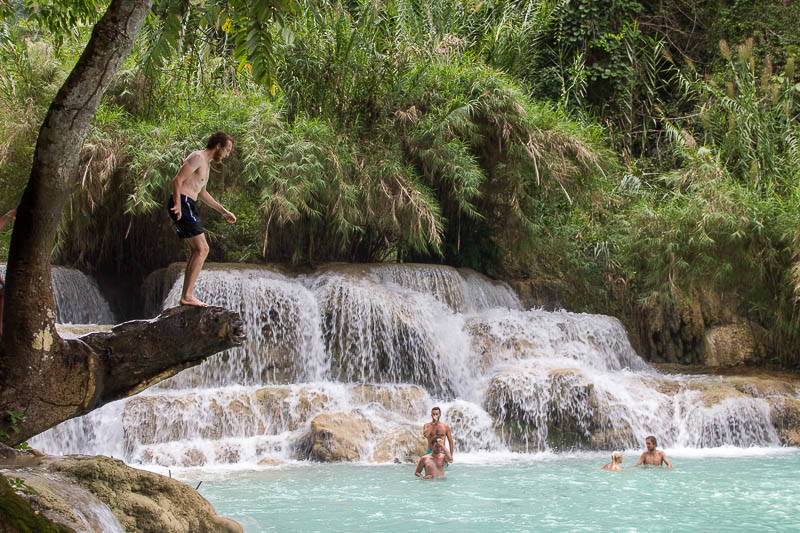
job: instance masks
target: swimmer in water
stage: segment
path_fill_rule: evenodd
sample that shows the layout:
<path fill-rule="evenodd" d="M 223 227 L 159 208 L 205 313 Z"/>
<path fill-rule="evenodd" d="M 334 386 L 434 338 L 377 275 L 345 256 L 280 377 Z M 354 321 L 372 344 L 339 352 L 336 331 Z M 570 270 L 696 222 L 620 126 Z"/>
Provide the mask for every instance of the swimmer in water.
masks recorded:
<path fill-rule="evenodd" d="M 612 462 L 606 464 L 601 468 L 603 469 L 615 471 L 622 471 L 622 463 L 623 457 L 621 451 L 614 451 L 611 456 L 612 458 Z"/>
<path fill-rule="evenodd" d="M 646 466 L 662 466 L 662 464 L 666 464 L 667 468 L 672 468 L 672 464 L 668 459 L 663 451 L 656 449 L 657 443 L 655 436 L 648 436 L 646 439 L 646 444 L 647 450 L 642 453 L 639 460 L 635 466 L 639 466 L 643 464 Z"/>
<path fill-rule="evenodd" d="M 452 462 L 452 456 L 444 447 L 444 442 L 442 437 L 438 437 L 434 439 L 431 452 L 421 457 L 419 461 L 415 472 L 415 476 L 427 479 L 444 477 L 447 463 Z M 422 473 L 424 468 L 424 476 Z"/>

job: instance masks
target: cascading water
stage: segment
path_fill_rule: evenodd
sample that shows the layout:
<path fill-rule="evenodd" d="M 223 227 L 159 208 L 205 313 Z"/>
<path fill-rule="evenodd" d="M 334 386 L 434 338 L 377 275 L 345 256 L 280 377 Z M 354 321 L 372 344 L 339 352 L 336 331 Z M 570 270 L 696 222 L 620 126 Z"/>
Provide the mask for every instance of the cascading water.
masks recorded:
<path fill-rule="evenodd" d="M 372 461 L 410 460 L 419 452 L 421 428 L 432 405 L 439 405 L 453 430 L 456 453 L 505 450 L 529 452 L 545 450 L 629 448 L 640 445 L 646 435 L 658 434 L 661 445 L 688 447 L 778 445 L 780 440 L 771 420 L 770 398 L 724 378 L 695 378 L 659 374 L 636 355 L 619 320 L 606 316 L 524 309 L 509 287 L 473 272 L 433 265 L 334 265 L 295 277 L 273 267 L 208 265 L 197 281 L 196 294 L 205 301 L 239 311 L 244 320 L 248 339 L 244 346 L 219 354 L 141 394 L 63 424 L 33 439 L 30 444 L 50 453 L 87 453 L 113 455 L 134 463 L 168 466 L 250 465 L 326 456 L 324 448 L 339 430 L 345 435 L 346 458 Z M 176 305 L 183 279 L 177 279 L 163 306 Z M 797 399 L 796 389 L 778 393 Z"/>
<path fill-rule="evenodd" d="M 89 276 L 75 269 L 56 266 L 51 268 L 51 277 L 56 308 L 56 322 L 60 324 L 115 324 L 115 318 L 106 299 L 102 295 L 96 281 Z M 0 264 L 0 277 L 6 278 L 6 264 Z"/>

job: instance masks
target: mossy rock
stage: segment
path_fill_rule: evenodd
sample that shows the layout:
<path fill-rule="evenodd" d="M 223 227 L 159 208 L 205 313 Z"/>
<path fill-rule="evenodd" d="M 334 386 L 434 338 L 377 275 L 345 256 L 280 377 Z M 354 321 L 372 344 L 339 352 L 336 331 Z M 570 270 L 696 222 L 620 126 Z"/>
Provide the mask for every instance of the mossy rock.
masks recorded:
<path fill-rule="evenodd" d="M 0 475 L 0 533 L 67 533 L 73 531 L 65 526 L 57 526 L 43 515 L 31 508 L 30 503 L 16 493 L 4 475 Z"/>

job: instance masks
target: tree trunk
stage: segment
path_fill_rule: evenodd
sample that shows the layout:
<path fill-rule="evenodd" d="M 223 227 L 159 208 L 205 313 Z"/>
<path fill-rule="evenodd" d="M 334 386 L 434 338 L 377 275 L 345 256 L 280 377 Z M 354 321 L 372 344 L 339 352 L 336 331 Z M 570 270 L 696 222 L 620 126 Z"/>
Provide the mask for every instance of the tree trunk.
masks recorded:
<path fill-rule="evenodd" d="M 9 359 L 16 360 L 15 366 L 26 368 L 32 364 L 36 367 L 45 358 L 57 349 L 57 335 L 54 325 L 54 305 L 50 275 L 50 260 L 54 238 L 62 215 L 63 206 L 78 175 L 77 169 L 80 153 L 94 115 L 109 84 L 124 59 L 130 53 L 136 36 L 150 8 L 152 0 L 114 0 L 103 17 L 95 26 L 91 38 L 79 60 L 52 102 L 38 136 L 30 178 L 17 212 L 17 220 L 12 236 L 7 269 L 7 284 L 3 319 L 4 323 L 2 342 L 4 368 L 9 366 Z"/>
<path fill-rule="evenodd" d="M 96 25 L 84 52 L 52 102 L 38 136 L 30 178 L 18 209 L 7 266 L 3 335 L 0 341 L 0 431 L 10 435 L 10 443 L 19 442 L 61 421 L 87 412 L 107 402 L 137 391 L 239 341 L 235 314 L 212 309 L 180 310 L 152 324 L 126 325 L 109 337 L 92 337 L 81 340 L 61 340 L 55 328 L 55 311 L 50 274 L 50 259 L 54 239 L 66 200 L 77 178 L 79 156 L 93 117 L 110 82 L 133 47 L 134 41 L 150 9 L 152 0 L 113 0 L 102 18 Z M 121 340 L 139 335 L 149 351 L 134 343 L 127 344 Z M 18 414 L 24 417 L 13 432 L 14 419 Z M 194 336 L 187 346 L 181 343 Z M 196 327 L 205 332 L 197 336 Z"/>

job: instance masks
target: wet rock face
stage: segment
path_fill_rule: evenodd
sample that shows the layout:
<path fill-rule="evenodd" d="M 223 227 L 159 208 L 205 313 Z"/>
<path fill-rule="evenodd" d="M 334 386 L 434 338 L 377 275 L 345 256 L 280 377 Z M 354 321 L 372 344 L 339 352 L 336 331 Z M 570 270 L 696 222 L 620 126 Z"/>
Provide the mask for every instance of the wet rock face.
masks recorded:
<path fill-rule="evenodd" d="M 536 451 L 548 448 L 558 449 L 585 448 L 589 445 L 594 432 L 599 430 L 601 421 L 592 384 L 588 382 L 574 369 L 553 369 L 546 373 L 521 375 L 502 374 L 492 379 L 486 397 L 487 410 L 496 421 L 501 437 L 512 449 L 520 451 Z"/>
<path fill-rule="evenodd" d="M 705 364 L 709 366 L 728 367 L 756 362 L 758 358 L 758 347 L 752 325 L 741 323 L 710 328 L 706 332 L 706 359 Z"/>
<path fill-rule="evenodd" d="M 741 303 L 735 294 L 717 292 L 709 288 L 692 289 L 686 294 L 676 291 L 669 297 L 662 297 L 653 302 L 641 306 L 636 312 L 632 324 L 633 342 L 638 352 L 648 361 L 715 367 L 729 367 L 744 364 L 758 365 L 764 360 L 767 331 L 757 323 L 750 321 L 740 313 Z"/>
<path fill-rule="evenodd" d="M 336 413 L 325 413 L 314 418 L 311 423 L 310 446 L 309 459 L 325 462 L 352 461 L 358 461 L 367 450 L 367 436 L 376 432 L 373 424 L 367 419 L 356 414 Z"/>
<path fill-rule="evenodd" d="M 767 399 L 771 406 L 772 421 L 777 430 L 781 440 L 782 444 L 790 446 L 800 446 L 800 400 L 789 397 L 772 397 Z"/>
<path fill-rule="evenodd" d="M 412 463 L 418 461 L 420 457 L 426 453 L 427 449 L 427 443 L 422 434 L 422 427 L 409 424 L 393 428 L 389 431 L 384 432 L 377 442 L 375 448 L 373 455 L 373 461 L 383 463 L 392 462 L 401 463 Z"/>
<path fill-rule="evenodd" d="M 127 467 L 122 461 L 101 457 L 88 457 L 75 456 L 59 461 L 54 461 L 51 468 L 88 489 L 112 510 L 125 531 L 153 531 L 181 533 L 200 532 L 222 532 L 239 533 L 243 528 L 231 520 L 217 516 L 211 504 L 186 484 L 161 475 Z"/>
<path fill-rule="evenodd" d="M 301 444 L 301 457 L 324 462 L 372 460 L 378 462 L 396 462 L 405 463 L 417 461 L 426 451 L 427 443 L 422 434 L 422 427 L 407 423 L 387 424 L 376 425 L 368 419 L 355 413 L 323 413 L 311 421 L 311 432 Z"/>
<path fill-rule="evenodd" d="M 36 495 L 30 495 L 31 501 L 56 521 L 76 531 L 101 531 L 108 533 L 123 531 L 162 533 L 242 533 L 242 527 L 232 520 L 218 516 L 209 502 L 188 485 L 161 475 L 128 467 L 121 461 L 101 456 L 67 456 L 63 458 L 47 457 L 42 459 L 38 465 L 19 469 L 10 468 L 1 472 L 8 477 L 19 477 L 36 490 Z M 74 513 L 75 508 L 94 510 L 82 512 L 83 518 Z"/>
<path fill-rule="evenodd" d="M 428 408 L 429 396 L 422 388 L 413 385 L 399 386 L 356 385 L 350 392 L 350 397 L 354 403 L 375 403 L 387 410 L 398 414 L 410 419 L 424 418 Z"/>
<path fill-rule="evenodd" d="M 537 282 L 533 280 L 509 280 L 508 283 L 514 290 L 520 299 L 523 305 L 526 309 L 535 308 L 539 308 L 551 311 L 561 309 L 562 306 L 555 289 L 545 283 Z"/>

